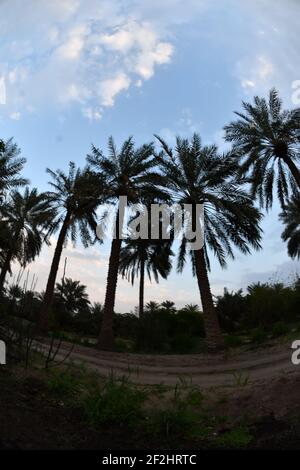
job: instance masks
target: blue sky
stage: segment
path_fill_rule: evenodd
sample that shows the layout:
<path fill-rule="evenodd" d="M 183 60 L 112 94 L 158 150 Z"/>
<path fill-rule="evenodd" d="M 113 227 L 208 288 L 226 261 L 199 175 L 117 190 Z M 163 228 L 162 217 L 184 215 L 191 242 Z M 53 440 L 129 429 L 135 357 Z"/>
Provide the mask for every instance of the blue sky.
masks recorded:
<path fill-rule="evenodd" d="M 132 134 L 138 144 L 153 139 L 153 133 L 160 134 L 172 144 L 176 134 L 189 136 L 195 131 L 200 133 L 205 143 L 216 143 L 223 149 L 222 128 L 240 107 L 241 100 L 251 99 L 254 94 L 265 95 L 272 86 L 278 87 L 287 107 L 292 107 L 292 82 L 300 79 L 299 54 L 300 4 L 295 0 L 184 0 L 142 0 L 0 0 L 0 75 L 5 81 L 5 104 L 0 104 L 1 137 L 14 136 L 27 160 L 25 172 L 33 185 L 45 190 L 48 183 L 45 167 L 66 169 L 70 159 L 82 165 L 92 143 L 105 149 L 108 136 L 112 134 L 118 144 Z M 221 270 L 214 261 L 210 278 L 214 294 L 220 294 L 225 286 L 233 290 L 258 280 L 290 280 L 299 269 L 299 263 L 290 260 L 280 239 L 281 226 L 278 220 L 278 206 L 275 205 L 263 222 L 264 235 L 262 251 L 246 257 L 238 254 L 235 261 L 229 261 L 227 270 Z M 108 244 L 84 250 L 80 245 L 76 247 L 68 246 L 63 255 L 68 257 L 67 275 L 86 284 L 93 300 L 103 301 L 106 279 Z M 181 276 L 173 272 L 169 280 L 147 286 L 146 300 L 172 299 L 180 306 L 186 303 L 200 303 L 196 280 L 192 278 L 189 265 Z M 116 308 L 120 311 L 128 311 L 137 304 L 137 287 L 132 288 L 126 281 L 119 280 Z M 39 259 L 29 269 L 38 276 L 38 289 L 44 289 L 54 245 L 44 249 Z"/>

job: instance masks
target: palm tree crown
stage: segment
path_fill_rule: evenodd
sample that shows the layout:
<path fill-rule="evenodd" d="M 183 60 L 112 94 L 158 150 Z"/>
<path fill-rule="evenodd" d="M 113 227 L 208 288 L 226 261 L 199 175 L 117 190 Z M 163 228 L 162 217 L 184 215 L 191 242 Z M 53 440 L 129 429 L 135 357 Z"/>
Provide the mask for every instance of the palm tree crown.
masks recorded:
<path fill-rule="evenodd" d="M 171 244 L 169 240 L 160 240 L 128 239 L 125 244 L 120 253 L 120 263 L 119 268 L 121 275 L 131 281 L 132 285 L 134 285 L 135 277 L 139 275 L 140 279 L 139 317 L 142 317 L 144 312 L 144 277 L 146 272 L 150 281 L 154 277 L 155 282 L 159 283 L 159 276 L 166 280 L 172 268 L 171 257 L 173 253 L 171 249 Z"/>
<path fill-rule="evenodd" d="M 97 224 L 96 219 L 96 209 L 100 201 L 101 192 L 99 186 L 99 177 L 87 169 L 82 170 L 75 167 L 74 163 L 70 161 L 68 175 L 61 170 L 53 171 L 48 168 L 47 172 L 53 179 L 48 184 L 54 189 L 47 193 L 52 207 L 56 212 L 56 216 L 53 222 L 52 227 L 53 232 L 57 230 L 68 215 L 69 221 L 64 242 L 70 237 L 71 241 L 75 243 L 79 232 L 83 244 L 87 247 L 95 240 L 95 232 Z"/>
<path fill-rule="evenodd" d="M 283 211 L 280 215 L 280 220 L 285 224 L 285 229 L 282 234 L 282 239 L 286 242 L 288 242 L 288 253 L 291 258 L 300 258 L 300 192 L 296 192 L 292 197 L 290 201 L 285 206 Z"/>
<path fill-rule="evenodd" d="M 70 278 L 66 278 L 60 283 L 56 283 L 56 295 L 59 300 L 63 305 L 68 313 L 75 315 L 81 310 L 88 309 L 90 304 L 90 302 L 86 290 L 86 286 L 82 284 L 78 281 L 74 281 Z"/>
<path fill-rule="evenodd" d="M 49 201 L 46 193 L 38 193 L 36 188 L 30 189 L 26 187 L 23 194 L 18 191 L 13 191 L 3 211 L 3 217 L 10 235 L 6 248 L 2 257 L 2 266 L 0 288 L 2 288 L 7 271 L 9 271 L 11 262 L 16 259 L 24 266 L 28 263 L 32 262 L 39 253 L 43 242 L 47 240 L 49 227 L 53 217 L 53 210 L 49 205 Z"/>
<path fill-rule="evenodd" d="M 20 177 L 19 173 L 23 168 L 26 161 L 25 158 L 20 157 L 20 150 L 17 145 L 11 138 L 7 142 L 0 141 L 0 203 L 5 194 L 5 192 L 13 188 L 27 184 L 29 182 L 24 178 Z"/>
<path fill-rule="evenodd" d="M 252 199 L 242 187 L 243 180 L 236 178 L 237 165 L 231 152 L 224 155 L 220 155 L 216 146 L 202 146 L 200 136 L 195 133 L 190 143 L 187 139 L 177 138 L 177 144 L 174 153 L 162 139 L 158 138 L 162 145 L 163 151 L 158 157 L 163 173 L 167 179 L 175 201 L 181 204 L 203 204 L 205 229 L 205 252 L 208 246 L 216 256 L 221 266 L 226 267 L 228 257 L 234 258 L 232 244 L 244 253 L 250 253 L 250 247 L 260 248 L 260 231 L 258 224 L 261 218 L 261 214 L 253 205 Z M 187 241 L 184 237 L 181 244 L 181 248 L 178 260 L 178 271 L 183 271 L 186 255 Z M 190 253 L 193 261 L 193 252 Z M 208 256 L 206 260 L 209 266 Z"/>
<path fill-rule="evenodd" d="M 117 149 L 112 137 L 110 137 L 108 143 L 109 156 L 105 156 L 103 152 L 94 146 L 92 146 L 92 152 L 87 158 L 88 163 L 95 171 L 100 172 L 106 183 L 108 190 L 108 199 L 113 200 L 117 199 L 121 196 L 127 196 L 129 202 L 137 202 L 147 194 L 155 192 L 154 184 L 156 184 L 161 175 L 153 169 L 158 165 L 153 155 L 154 148 L 152 143 L 143 145 L 135 149 L 134 141 L 132 137 L 128 138 L 123 144 L 120 150 Z"/>
<path fill-rule="evenodd" d="M 272 89 L 269 95 L 269 100 L 263 99 L 256 96 L 253 104 L 243 102 L 244 113 L 235 112 L 239 119 L 225 126 L 225 140 L 233 143 L 233 149 L 240 161 L 240 173 L 249 175 L 252 186 L 253 197 L 258 197 L 262 207 L 271 208 L 273 200 L 273 188 L 276 184 L 278 197 L 283 207 L 288 196 L 290 187 L 294 190 L 297 185 L 300 189 L 300 174 L 299 169 L 296 165 L 300 156 L 300 109 L 289 110 L 283 110 L 282 103 L 276 90 Z"/>

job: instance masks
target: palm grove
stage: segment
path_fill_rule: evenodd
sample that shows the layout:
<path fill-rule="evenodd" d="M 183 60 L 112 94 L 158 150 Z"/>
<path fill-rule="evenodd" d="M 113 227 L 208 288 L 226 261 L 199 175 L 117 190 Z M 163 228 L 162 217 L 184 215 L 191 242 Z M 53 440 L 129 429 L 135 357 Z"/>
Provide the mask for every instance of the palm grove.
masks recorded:
<path fill-rule="evenodd" d="M 139 318 L 145 315 L 144 302 L 145 279 L 167 278 L 175 261 L 177 271 L 181 272 L 188 262 L 198 283 L 207 345 L 212 349 L 223 347 L 223 338 L 209 283 L 210 257 L 215 256 L 223 268 L 229 258 L 233 259 L 236 249 L 246 255 L 261 248 L 261 209 L 271 209 L 275 192 L 282 208 L 280 219 L 284 225 L 282 237 L 287 243 L 289 256 L 295 258 L 300 256 L 300 236 L 299 201 L 300 173 L 298 167 L 300 151 L 300 109 L 284 110 L 276 89 L 271 89 L 268 99 L 256 97 L 252 103 L 242 102 L 242 111 L 236 113 L 236 117 L 225 129 L 225 140 L 231 144 L 231 150 L 222 154 L 215 145 L 203 145 L 200 136 L 196 134 L 190 139 L 177 137 L 175 148 L 171 148 L 161 137 L 155 135 L 155 142 L 137 147 L 131 137 L 118 149 L 110 137 L 107 152 L 93 146 L 82 170 L 71 161 L 67 171 L 46 169 L 50 177 L 50 191 L 42 193 L 29 186 L 29 182 L 21 176 L 25 161 L 13 140 L 0 141 L 0 287 L 2 299 L 9 294 L 8 276 L 11 272 L 13 263 L 18 262 L 23 268 L 38 257 L 44 243 L 49 244 L 56 232 L 54 252 L 49 268 L 48 280 L 40 299 L 36 330 L 45 335 L 52 327 L 52 312 L 57 296 L 66 296 L 66 304 L 74 309 L 89 302 L 79 283 L 64 278 L 61 284 L 57 283 L 57 275 L 67 241 L 76 242 L 79 237 L 85 248 L 98 241 L 96 235 L 99 205 L 110 202 L 116 206 L 116 237 L 112 240 L 108 265 L 107 282 L 98 345 L 100 349 L 113 350 L 115 346 L 113 317 L 119 274 L 133 283 L 139 278 Z M 181 205 L 190 204 L 194 209 L 197 204 L 203 204 L 205 225 L 203 248 L 193 250 L 183 235 L 176 255 L 171 240 L 135 239 L 122 240 L 120 234 L 124 221 L 124 215 L 118 208 L 120 196 L 126 196 L 129 204 L 176 203 Z"/>

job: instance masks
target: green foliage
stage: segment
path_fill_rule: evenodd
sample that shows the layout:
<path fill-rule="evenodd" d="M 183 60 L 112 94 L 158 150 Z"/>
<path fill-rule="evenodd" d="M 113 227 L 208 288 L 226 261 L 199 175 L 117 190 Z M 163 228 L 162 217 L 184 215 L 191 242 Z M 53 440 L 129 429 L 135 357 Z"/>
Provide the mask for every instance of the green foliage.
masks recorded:
<path fill-rule="evenodd" d="M 142 416 L 142 406 L 145 401 L 146 397 L 145 391 L 138 388 L 132 384 L 126 379 L 117 380 L 112 374 L 102 387 L 96 386 L 88 391 L 88 393 L 84 396 L 82 404 L 89 423 L 96 427 L 107 424 L 112 424 L 121 426 L 124 425 L 130 426 L 136 424 Z"/>
<path fill-rule="evenodd" d="M 286 324 L 299 321 L 300 301 L 300 285 L 297 279 L 292 285 L 286 286 L 280 283 L 258 283 L 250 285 L 244 295 L 241 290 L 236 293 L 231 293 L 225 290 L 224 295 L 217 298 L 216 307 L 220 322 L 225 331 L 231 334 L 246 330 L 255 330 L 250 333 L 250 338 L 256 342 L 263 341 L 266 337 L 267 332 L 271 332 L 274 325 L 279 322 Z"/>
<path fill-rule="evenodd" d="M 25 185 L 29 182 L 20 176 L 20 172 L 21 172 L 26 162 L 26 158 L 20 157 L 21 152 L 16 143 L 15 143 L 12 138 L 5 142 L 2 140 L 0 140 L 0 208 L 1 206 L 2 200 L 6 195 L 8 191 L 14 188 Z"/>
<path fill-rule="evenodd" d="M 288 253 L 291 258 L 300 258 L 300 192 L 295 192 L 291 198 L 288 202 L 284 207 L 282 212 L 279 217 L 285 226 L 285 228 L 282 234 L 282 239 L 287 242 Z"/>
<path fill-rule="evenodd" d="M 176 384 L 174 391 L 174 394 L 168 405 L 151 411 L 151 415 L 148 416 L 147 425 L 148 432 L 155 435 L 167 436 L 167 437 L 179 435 L 183 436 L 188 435 L 196 428 L 199 420 L 197 415 L 190 405 L 195 397 L 194 393 L 187 398 L 182 395 L 182 388 Z"/>
<path fill-rule="evenodd" d="M 283 321 L 279 321 L 272 326 L 271 332 L 274 337 L 282 336 L 287 334 L 289 332 L 289 328 L 288 327 Z"/>
<path fill-rule="evenodd" d="M 160 351 L 164 352 L 185 353 L 193 351 L 199 339 L 204 338 L 204 324 L 202 314 L 196 310 L 190 310 L 185 308 L 177 311 L 173 305 L 163 303 L 151 311 L 147 309 L 143 318 L 138 321 L 136 333 L 136 348 L 141 351 L 152 352 L 156 352 Z"/>
<path fill-rule="evenodd" d="M 116 338 L 115 343 L 115 347 L 117 352 L 128 352 L 132 350 L 133 346 L 133 342 L 129 341 L 131 340 L 126 340 L 122 338 Z"/>
<path fill-rule="evenodd" d="M 66 369 L 62 371 L 61 369 L 51 369 L 50 373 L 47 370 L 47 375 L 46 382 L 49 390 L 53 393 L 59 398 L 64 399 L 72 397 L 76 397 L 79 389 L 82 385 L 82 374 L 79 374 L 78 370 L 74 371 L 70 369 Z"/>
<path fill-rule="evenodd" d="M 233 151 L 239 163 L 240 176 L 248 176 L 252 184 L 252 195 L 258 198 L 260 205 L 270 209 L 273 203 L 273 193 L 276 188 L 280 204 L 284 207 L 291 189 L 295 189 L 296 184 L 300 185 L 300 173 L 296 166 L 300 155 L 299 138 L 299 109 L 284 110 L 277 89 L 271 89 L 268 99 L 255 96 L 253 103 L 243 102 L 243 112 L 235 112 L 238 118 L 225 127 L 225 139 L 233 144 Z"/>
<path fill-rule="evenodd" d="M 249 431 L 246 427 L 238 427 L 222 434 L 215 439 L 215 444 L 221 447 L 227 448 L 238 449 L 246 447 L 252 442 L 253 438 Z"/>
<path fill-rule="evenodd" d="M 34 260 L 39 253 L 42 247 L 42 243 L 48 241 L 48 230 L 53 217 L 53 212 L 49 205 L 49 199 L 46 193 L 38 193 L 38 189 L 26 187 L 22 193 L 16 190 L 12 191 L 7 199 L 5 206 L 1 208 L 1 219 L 5 223 L 7 240 L 3 252 L 1 252 L 0 261 L 2 265 L 2 270 L 1 274 L 5 274 L 10 271 L 12 262 L 17 260 L 23 267 Z M 0 288 L 2 291 L 4 279 L 2 279 Z"/>
<path fill-rule="evenodd" d="M 264 342 L 267 338 L 267 336 L 266 332 L 262 326 L 259 326 L 251 331 L 249 336 L 252 342 L 255 343 L 259 344 Z"/>
<path fill-rule="evenodd" d="M 224 340 L 227 347 L 234 348 L 241 346 L 243 343 L 241 337 L 236 335 L 230 334 L 225 336 Z"/>

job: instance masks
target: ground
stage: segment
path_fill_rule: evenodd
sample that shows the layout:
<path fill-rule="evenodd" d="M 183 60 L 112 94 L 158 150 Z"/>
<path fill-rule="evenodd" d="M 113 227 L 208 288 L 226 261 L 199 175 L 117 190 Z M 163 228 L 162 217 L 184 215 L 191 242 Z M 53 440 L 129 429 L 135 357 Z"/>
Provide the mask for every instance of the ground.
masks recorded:
<path fill-rule="evenodd" d="M 231 383 L 220 384 L 218 379 L 213 386 L 211 378 L 224 378 L 222 364 L 218 363 L 216 356 L 198 357 L 198 370 L 205 369 L 204 377 L 211 377 L 206 387 L 198 386 L 197 379 L 201 374 L 181 376 L 179 382 L 185 391 L 196 387 L 203 395 L 201 407 L 209 417 L 211 433 L 201 438 L 183 436 L 175 432 L 171 435 L 150 435 L 140 427 L 129 428 L 125 425 L 107 424 L 98 430 L 88 425 L 81 409 L 69 405 L 66 401 L 49 390 L 45 381 L 45 370 L 30 369 L 26 370 L 18 365 L 0 366 L 0 401 L 2 405 L 0 411 L 0 449 L 7 449 L 148 449 L 232 447 L 298 449 L 300 434 L 300 367 L 292 367 L 283 358 L 288 344 L 265 351 L 265 358 L 257 351 L 241 355 L 240 362 L 242 372 L 230 372 L 230 365 L 234 364 L 239 371 L 237 357 L 231 357 L 223 362 L 223 368 L 227 368 Z M 174 392 L 173 379 L 162 394 L 157 394 L 159 385 L 147 385 L 152 394 L 152 406 L 161 401 L 168 401 Z M 160 369 L 174 367 L 175 357 L 152 358 L 152 366 Z M 196 357 L 181 356 L 181 367 L 196 368 Z M 143 367 L 150 367 L 150 356 L 139 357 L 139 364 L 143 372 Z M 240 430 L 246 427 L 252 438 L 248 440 Z M 94 356 L 102 353 L 79 350 L 83 353 Z M 269 373 L 272 362 L 274 366 L 273 374 Z M 120 364 L 126 358 L 118 355 Z M 267 370 L 267 377 L 263 377 L 263 370 Z M 154 376 L 150 374 L 144 374 L 144 378 Z M 138 360 L 134 357 L 133 364 Z M 110 361 L 116 356 L 112 355 Z M 168 374 L 173 378 L 174 374 Z"/>

